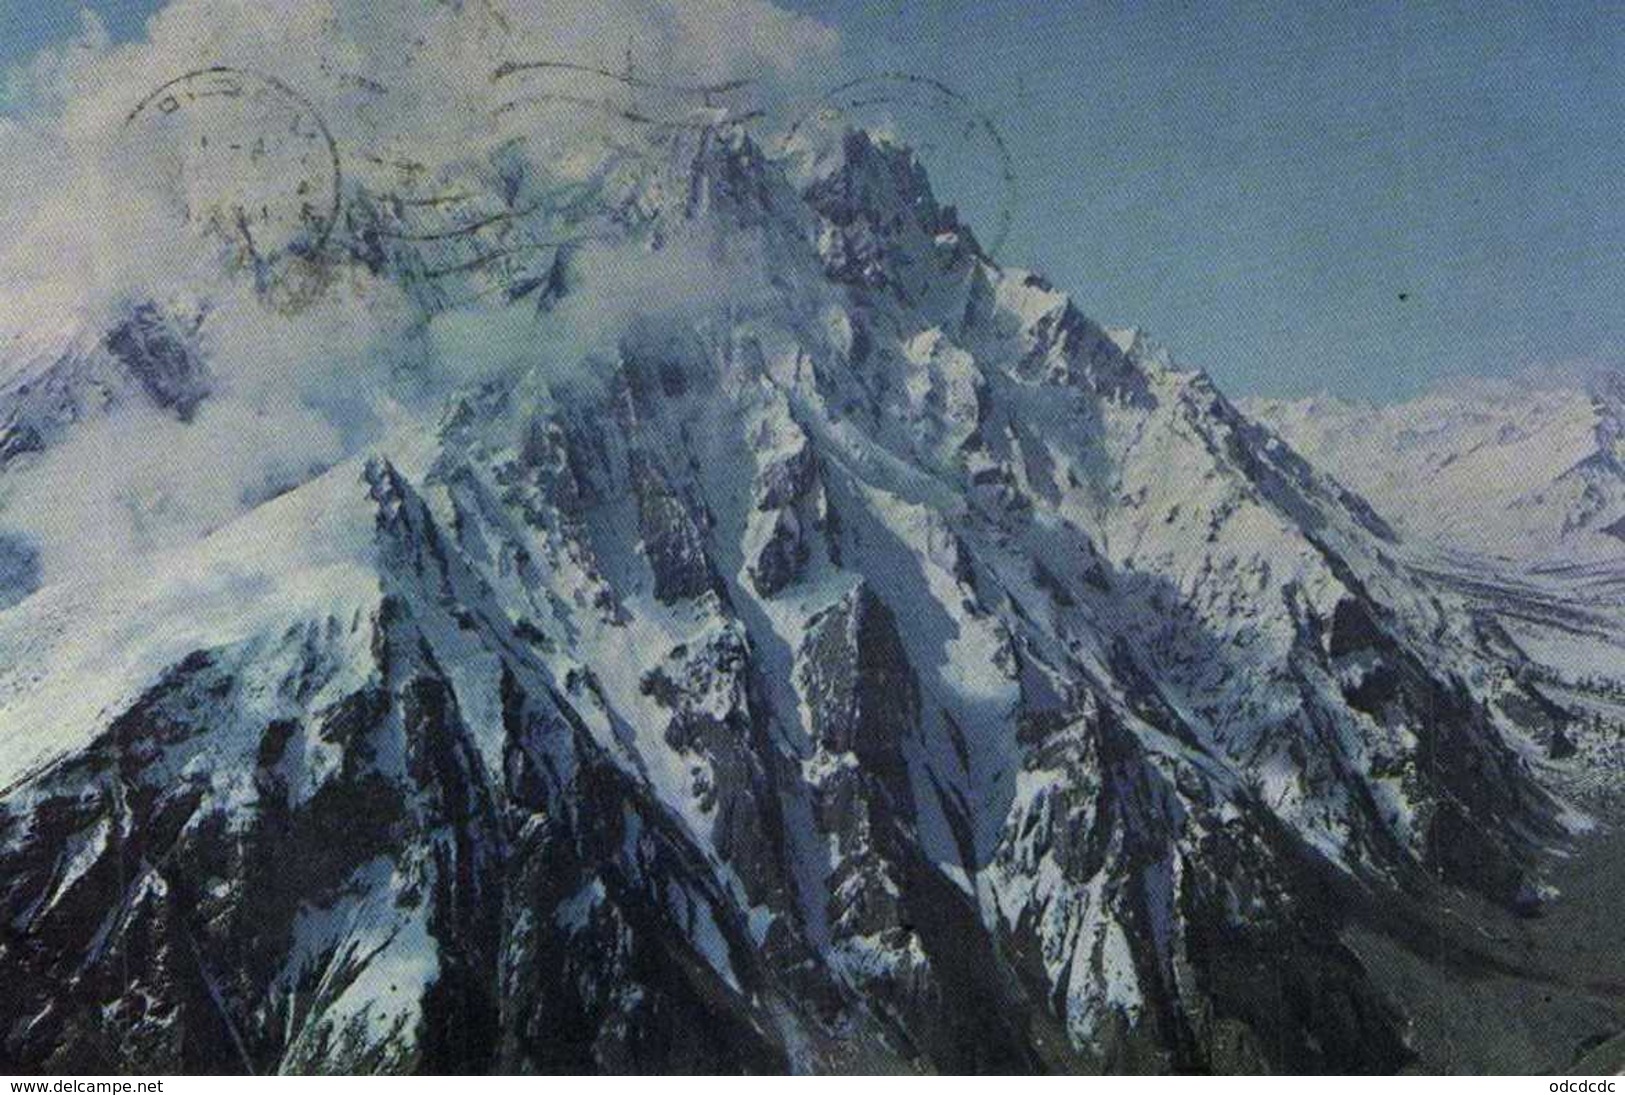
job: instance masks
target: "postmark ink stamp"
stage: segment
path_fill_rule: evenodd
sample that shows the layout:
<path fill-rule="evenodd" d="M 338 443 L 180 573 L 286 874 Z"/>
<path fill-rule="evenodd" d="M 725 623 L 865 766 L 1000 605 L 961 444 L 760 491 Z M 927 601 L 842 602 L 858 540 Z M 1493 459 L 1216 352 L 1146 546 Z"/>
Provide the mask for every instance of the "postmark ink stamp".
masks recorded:
<path fill-rule="evenodd" d="M 169 196 L 179 203 L 182 218 L 225 242 L 238 259 L 265 282 L 283 278 L 290 267 L 316 262 L 338 222 L 344 190 L 338 146 L 321 115 L 309 101 L 277 77 L 237 68 L 217 66 L 188 72 L 159 86 L 133 107 L 125 119 L 125 132 L 148 153 Z"/>

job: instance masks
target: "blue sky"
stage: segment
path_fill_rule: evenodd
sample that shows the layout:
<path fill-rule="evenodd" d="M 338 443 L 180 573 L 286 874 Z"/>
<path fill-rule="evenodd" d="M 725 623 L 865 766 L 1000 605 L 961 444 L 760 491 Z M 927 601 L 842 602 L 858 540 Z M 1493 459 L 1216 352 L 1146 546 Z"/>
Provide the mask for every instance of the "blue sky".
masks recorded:
<path fill-rule="evenodd" d="M 1402 398 L 1451 375 L 1514 373 L 1530 367 L 1625 363 L 1625 20 L 1605 7 L 1563 3 L 1103 3 L 1023 0 L 780 0 L 840 28 L 852 72 L 904 69 L 938 76 L 962 90 L 1000 125 L 1017 163 L 1021 202 L 1002 259 L 1042 269 L 1102 322 L 1145 324 L 1186 363 L 1208 369 L 1228 391 Z M 0 64 L 13 64 L 75 26 L 74 6 L 61 0 L 0 0 Z M 155 0 L 103 0 L 95 5 L 119 38 L 136 33 Z M 986 195 L 952 194 L 974 216 Z"/>
<path fill-rule="evenodd" d="M 0 65 L 8 68 L 26 60 L 42 46 L 54 44 L 71 37 L 78 28 L 80 6 L 69 0 L 0 0 Z M 99 13 L 115 38 L 124 39 L 138 35 L 146 16 L 163 5 L 159 0 L 105 0 L 86 5 Z"/>

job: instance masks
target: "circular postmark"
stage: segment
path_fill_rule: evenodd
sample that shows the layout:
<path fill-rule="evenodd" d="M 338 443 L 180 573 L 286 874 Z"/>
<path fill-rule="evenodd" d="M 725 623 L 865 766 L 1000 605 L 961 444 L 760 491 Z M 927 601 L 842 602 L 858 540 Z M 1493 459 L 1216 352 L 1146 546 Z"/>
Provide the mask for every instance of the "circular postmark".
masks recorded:
<path fill-rule="evenodd" d="M 343 185 L 338 146 L 320 115 L 308 100 L 276 77 L 220 65 L 183 74 L 152 91 L 125 118 L 125 130 L 141 147 L 167 196 L 179 203 L 183 218 L 222 239 L 261 275 L 316 261 L 339 220 Z"/>
<path fill-rule="evenodd" d="M 963 95 L 934 77 L 904 72 L 887 72 L 852 79 L 829 89 L 794 119 L 782 137 L 786 148 L 800 147 L 816 156 L 836 147 L 846 131 L 854 128 L 896 140 L 912 149 L 924 164 L 939 195 L 950 200 L 966 212 L 972 225 L 988 225 L 981 246 L 986 255 L 995 256 L 1012 228 L 1017 202 L 1016 171 L 1008 146 L 994 120 Z"/>

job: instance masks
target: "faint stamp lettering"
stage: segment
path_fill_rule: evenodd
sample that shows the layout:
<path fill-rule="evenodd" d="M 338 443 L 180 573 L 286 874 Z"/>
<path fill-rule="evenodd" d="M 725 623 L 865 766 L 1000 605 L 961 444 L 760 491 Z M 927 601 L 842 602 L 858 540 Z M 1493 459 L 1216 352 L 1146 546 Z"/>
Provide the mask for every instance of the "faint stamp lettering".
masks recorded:
<path fill-rule="evenodd" d="M 339 149 L 324 120 L 308 100 L 276 77 L 223 66 L 188 72 L 155 89 L 129 112 L 124 128 L 150 154 L 166 191 L 179 203 L 183 219 L 222 239 L 261 276 L 275 275 L 288 260 L 312 260 L 321 252 L 338 220 L 343 193 Z"/>

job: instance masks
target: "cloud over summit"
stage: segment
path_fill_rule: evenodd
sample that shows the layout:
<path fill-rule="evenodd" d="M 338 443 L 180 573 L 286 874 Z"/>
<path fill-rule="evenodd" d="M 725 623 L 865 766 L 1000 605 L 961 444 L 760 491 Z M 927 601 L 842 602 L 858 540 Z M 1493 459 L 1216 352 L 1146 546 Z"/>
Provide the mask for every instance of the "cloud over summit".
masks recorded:
<path fill-rule="evenodd" d="M 0 399 L 56 359 L 105 354 L 104 335 L 134 309 L 151 303 L 197 324 L 196 343 L 210 374 L 210 393 L 188 422 L 148 405 L 117 403 L 79 422 L 61 442 L 14 464 L 0 478 L 0 540 L 38 554 L 45 583 L 100 572 L 207 533 L 265 495 L 376 442 L 402 406 L 548 353 L 577 353 L 614 335 L 603 328 L 627 318 L 625 303 L 607 311 L 578 306 L 551 319 L 490 303 L 435 317 L 385 272 L 349 261 L 323 273 L 299 309 L 265 307 L 265 270 L 245 266 L 227 224 L 200 231 L 199 195 L 177 192 L 173 181 L 217 142 L 252 145 L 222 111 L 187 129 L 131 124 L 131 112 L 155 90 L 185 74 L 222 66 L 261 75 L 318 114 L 339 151 L 342 201 L 430 208 L 439 195 L 478 189 L 522 207 L 521 190 L 562 194 L 601 168 L 603 150 L 643 139 L 634 117 L 708 108 L 705 96 L 661 90 L 748 80 L 753 101 L 772 106 L 823 81 L 837 44 L 828 28 L 757 0 L 628 0 L 611 4 L 544 0 L 315 0 L 293 4 L 222 0 L 175 0 L 152 17 L 142 41 L 115 44 L 92 15 L 75 41 L 42 54 L 11 76 L 10 113 L 0 116 L 0 132 L 12 154 L 0 190 Z M 586 294 L 648 284 L 626 272 L 636 258 L 600 245 L 583 261 L 578 283 Z M 727 272 L 712 269 L 683 283 L 667 260 L 652 306 L 680 307 L 684 292 L 711 293 Z M 565 65 L 496 79 L 501 65 L 564 61 Z M 689 266 L 706 262 L 704 247 L 681 247 Z M 407 366 L 421 372 L 408 391 L 394 382 Z M 156 138 L 183 131 L 187 147 Z"/>

